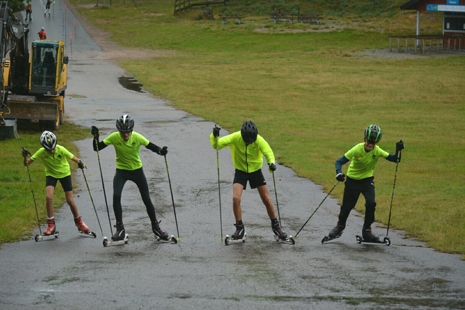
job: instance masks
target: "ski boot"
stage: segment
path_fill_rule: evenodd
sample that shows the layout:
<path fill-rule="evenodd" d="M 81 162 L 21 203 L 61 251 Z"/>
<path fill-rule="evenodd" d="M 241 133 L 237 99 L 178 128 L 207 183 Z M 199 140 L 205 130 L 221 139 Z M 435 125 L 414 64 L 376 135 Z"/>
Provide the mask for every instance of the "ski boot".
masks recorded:
<path fill-rule="evenodd" d="M 272 230 L 276 241 L 280 242 L 284 242 L 290 244 L 295 244 L 295 242 L 291 235 L 288 239 L 288 237 L 287 234 L 283 231 L 278 220 L 277 219 L 273 219 L 271 222 Z"/>
<path fill-rule="evenodd" d="M 53 217 L 47 220 L 48 227 L 43 233 L 44 236 L 47 236 L 55 234 L 56 230 L 55 220 Z"/>
<path fill-rule="evenodd" d="M 109 241 L 106 236 L 103 239 L 103 246 L 105 247 L 109 245 L 115 245 L 126 244 L 128 243 L 129 235 L 125 233 L 125 229 L 123 223 L 119 222 L 118 222 L 113 226 L 117 229 L 116 230 L 115 234 L 111 237 L 111 241 Z"/>
<path fill-rule="evenodd" d="M 58 238 L 59 233 L 56 229 L 55 221 L 54 217 L 47 219 L 48 228 L 42 233 L 42 235 L 39 234 L 35 235 L 35 241 L 37 242 L 43 240 L 44 237 L 48 237 L 53 236 L 54 238 Z"/>
<path fill-rule="evenodd" d="M 362 235 L 362 236 L 357 235 L 356 237 L 357 243 L 361 244 L 362 242 L 369 243 L 380 243 L 385 244 L 388 246 L 391 244 L 390 239 L 387 237 L 384 238 L 382 242 L 378 237 L 372 234 L 371 229 L 372 228 L 363 228 Z"/>
<path fill-rule="evenodd" d="M 83 216 L 80 216 L 74 219 L 74 221 L 76 226 L 81 234 L 83 234 L 96 238 L 96 234 L 93 232 L 91 232 L 87 225 L 83 222 L 82 217 Z"/>
<path fill-rule="evenodd" d="M 152 230 L 156 237 L 157 241 L 168 242 L 177 243 L 177 241 L 175 237 L 171 235 L 172 236 L 170 236 L 160 228 L 159 223 L 161 223 L 155 220 L 156 221 L 152 222 Z"/>
<path fill-rule="evenodd" d="M 242 222 L 243 221 L 240 221 L 233 225 L 236 226 L 236 230 L 232 236 L 226 235 L 225 240 L 225 245 L 228 245 L 232 243 L 236 243 L 245 242 L 246 238 L 245 228 Z"/>
<path fill-rule="evenodd" d="M 342 234 L 345 228 L 345 225 L 342 225 L 339 221 L 338 224 L 329 232 L 328 236 L 326 236 L 322 239 L 321 243 L 325 243 L 326 242 L 340 237 Z"/>
<path fill-rule="evenodd" d="M 115 234 L 110 238 L 114 241 L 120 241 L 124 240 L 126 235 L 124 226 L 121 222 L 117 222 L 114 226 L 116 229 L 116 230 Z"/>

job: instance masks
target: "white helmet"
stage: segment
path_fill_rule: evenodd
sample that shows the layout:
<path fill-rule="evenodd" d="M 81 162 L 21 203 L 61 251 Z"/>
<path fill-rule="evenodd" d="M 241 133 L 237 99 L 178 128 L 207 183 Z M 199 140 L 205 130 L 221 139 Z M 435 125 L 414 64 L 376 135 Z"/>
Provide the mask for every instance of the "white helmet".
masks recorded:
<path fill-rule="evenodd" d="M 43 147 L 47 150 L 54 150 L 57 144 L 57 139 L 55 135 L 51 132 L 49 131 L 44 131 L 41 136 L 40 138 L 40 142 Z"/>

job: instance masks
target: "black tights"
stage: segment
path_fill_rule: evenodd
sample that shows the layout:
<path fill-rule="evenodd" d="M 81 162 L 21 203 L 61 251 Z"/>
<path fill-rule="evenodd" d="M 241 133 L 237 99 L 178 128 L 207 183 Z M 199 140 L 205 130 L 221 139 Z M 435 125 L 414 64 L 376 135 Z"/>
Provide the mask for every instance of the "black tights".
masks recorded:
<path fill-rule="evenodd" d="M 343 201 L 340 210 L 339 219 L 339 223 L 344 226 L 349 215 L 351 211 L 355 206 L 358 200 L 360 193 L 365 197 L 365 205 L 366 209 L 364 223 L 364 228 L 369 228 L 375 220 L 375 208 L 376 210 L 375 193 L 374 178 L 372 177 L 360 180 L 355 180 L 348 177 L 345 183 L 345 187 L 343 197 Z"/>
<path fill-rule="evenodd" d="M 115 215 L 116 221 L 123 224 L 122 217 L 122 208 L 121 203 L 122 191 L 125 184 L 127 180 L 133 181 L 137 186 L 140 192 L 143 201 L 146 207 L 147 213 L 152 223 L 156 221 L 155 209 L 150 197 L 147 181 L 144 173 L 142 168 L 133 171 L 116 169 L 116 172 L 113 181 L 113 207 Z"/>

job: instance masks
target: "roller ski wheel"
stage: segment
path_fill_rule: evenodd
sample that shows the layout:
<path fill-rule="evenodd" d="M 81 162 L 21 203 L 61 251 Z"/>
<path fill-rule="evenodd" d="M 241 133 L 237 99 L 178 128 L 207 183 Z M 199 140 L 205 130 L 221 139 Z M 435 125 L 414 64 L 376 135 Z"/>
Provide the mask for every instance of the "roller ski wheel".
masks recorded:
<path fill-rule="evenodd" d="M 287 237 L 289 238 L 284 239 L 278 238 L 280 237 L 274 234 L 273 237 L 274 235 L 275 240 L 279 243 L 284 243 L 292 245 L 296 244 L 295 243 L 295 239 L 291 236 Z"/>
<path fill-rule="evenodd" d="M 170 243 L 177 244 L 177 239 L 172 235 L 167 239 L 163 239 L 157 236 L 154 237 L 158 240 L 157 241 L 164 243 Z"/>
<path fill-rule="evenodd" d="M 85 232 L 81 230 L 78 229 L 79 233 L 82 235 L 91 237 L 96 238 L 97 236 L 95 232 L 89 231 Z"/>
<path fill-rule="evenodd" d="M 52 240 L 58 238 L 59 234 L 58 230 L 57 232 L 56 230 L 54 234 L 47 235 L 43 235 L 37 234 L 35 235 L 34 240 L 37 242 L 44 240 Z"/>
<path fill-rule="evenodd" d="M 338 235 L 334 237 L 326 236 L 322 239 L 321 243 L 323 244 L 327 242 L 338 238 L 342 236 L 340 235 L 342 234 Z"/>
<path fill-rule="evenodd" d="M 362 236 L 358 235 L 356 235 L 356 240 L 358 244 L 365 243 L 386 244 L 384 245 L 389 246 L 390 246 L 391 242 L 389 238 L 385 236 L 383 240 L 376 241 L 372 241 L 364 240 Z"/>
<path fill-rule="evenodd" d="M 116 245 L 128 244 L 129 239 L 129 235 L 127 234 L 126 233 L 124 239 L 120 240 L 110 240 L 105 237 L 103 239 L 103 246 L 105 247 L 109 246 Z"/>
<path fill-rule="evenodd" d="M 246 235 L 245 232 L 243 238 L 239 239 L 234 239 L 229 236 L 230 235 L 226 235 L 225 240 L 225 245 L 228 245 L 236 243 L 245 243 L 246 239 Z"/>

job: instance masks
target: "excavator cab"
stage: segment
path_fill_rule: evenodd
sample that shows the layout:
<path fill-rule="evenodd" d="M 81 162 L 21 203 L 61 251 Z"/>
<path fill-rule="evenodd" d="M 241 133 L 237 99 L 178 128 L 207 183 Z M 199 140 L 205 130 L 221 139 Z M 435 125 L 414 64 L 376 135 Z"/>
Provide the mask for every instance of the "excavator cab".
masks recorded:
<path fill-rule="evenodd" d="M 37 40 L 32 42 L 30 74 L 30 93 L 33 94 L 48 96 L 55 96 L 61 93 L 66 89 L 67 79 L 67 69 L 68 57 L 64 55 L 65 49 L 62 41 Z"/>

